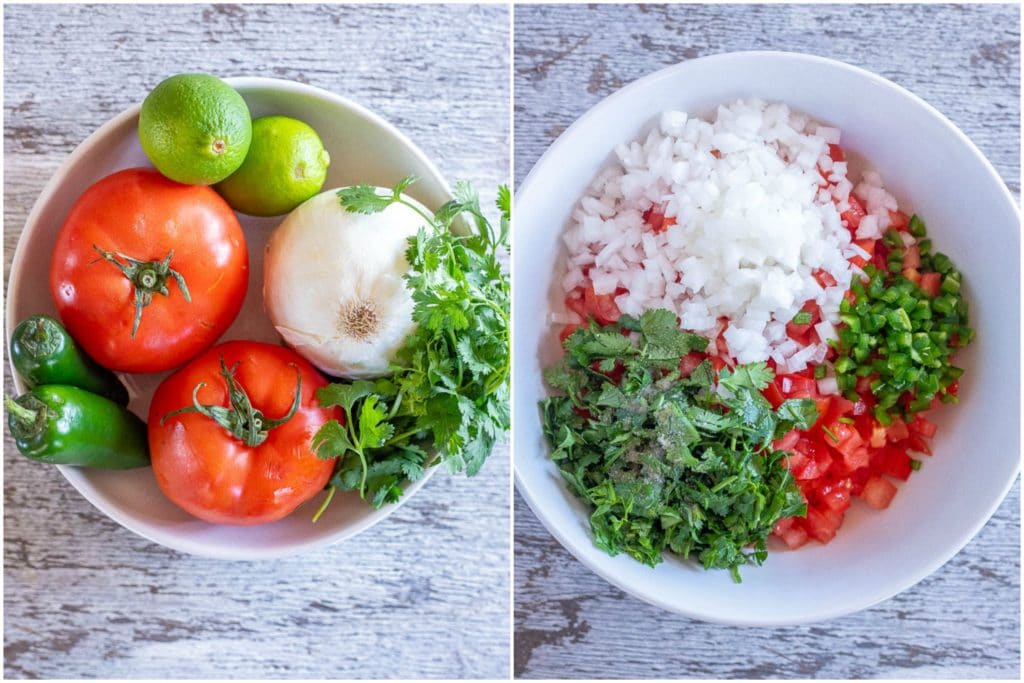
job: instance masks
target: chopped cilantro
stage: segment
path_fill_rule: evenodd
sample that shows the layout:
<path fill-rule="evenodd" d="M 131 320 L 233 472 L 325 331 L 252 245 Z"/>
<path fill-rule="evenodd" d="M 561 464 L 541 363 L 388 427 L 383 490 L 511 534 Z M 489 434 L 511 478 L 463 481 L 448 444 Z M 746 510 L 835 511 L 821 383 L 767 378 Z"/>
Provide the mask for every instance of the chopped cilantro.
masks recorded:
<path fill-rule="evenodd" d="M 783 453 L 772 448 L 772 441 L 794 428 L 808 429 L 817 419 L 816 403 L 808 399 L 788 399 L 776 411 L 760 393 L 775 375 L 763 362 L 722 370 L 716 389 L 711 363 L 705 360 L 687 376 L 680 375 L 680 359 L 691 351 L 706 349 L 707 339 L 680 331 L 673 312 L 651 309 L 638 318 L 623 316 L 616 325 L 601 326 L 593 322 L 574 331 L 564 342 L 566 353 L 562 362 L 546 370 L 545 379 L 551 388 L 563 393 L 541 401 L 544 432 L 552 449 L 551 455 L 573 493 L 591 505 L 590 526 L 595 545 L 612 555 L 624 553 L 653 567 L 666 551 L 700 560 L 704 567 L 728 569 L 737 582 L 741 565 L 762 563 L 767 555 L 766 540 L 779 518 L 807 514 L 803 497 L 786 467 Z"/>

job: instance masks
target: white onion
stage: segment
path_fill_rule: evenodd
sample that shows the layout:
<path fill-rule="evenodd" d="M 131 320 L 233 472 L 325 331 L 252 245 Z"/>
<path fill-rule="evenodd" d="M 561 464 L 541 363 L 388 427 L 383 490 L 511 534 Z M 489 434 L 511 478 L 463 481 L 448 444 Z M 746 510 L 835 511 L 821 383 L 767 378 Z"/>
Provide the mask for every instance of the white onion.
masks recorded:
<path fill-rule="evenodd" d="M 414 328 L 412 296 L 403 279 L 408 267 L 405 255 L 409 240 L 424 223 L 424 219 L 409 207 L 396 203 L 376 215 L 351 213 L 342 208 L 334 189 L 312 198 L 291 212 L 270 237 L 264 259 L 264 305 L 271 321 L 288 344 L 326 374 L 350 378 L 366 378 L 386 374 L 390 360 Z"/>

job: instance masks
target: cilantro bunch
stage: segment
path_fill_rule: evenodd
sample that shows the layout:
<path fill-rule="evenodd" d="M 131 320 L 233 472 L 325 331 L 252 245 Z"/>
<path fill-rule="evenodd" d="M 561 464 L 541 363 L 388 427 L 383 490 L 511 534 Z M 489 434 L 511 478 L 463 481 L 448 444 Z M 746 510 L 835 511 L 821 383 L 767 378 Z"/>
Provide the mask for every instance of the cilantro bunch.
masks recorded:
<path fill-rule="evenodd" d="M 405 277 L 414 301 L 413 319 L 417 326 L 393 360 L 390 375 L 373 381 L 339 382 L 320 389 L 316 394 L 321 406 L 340 406 L 345 422 L 328 421 L 313 438 L 318 457 L 338 459 L 328 497 L 317 513 L 319 517 L 336 490 L 357 492 L 375 508 L 400 499 L 406 483 L 421 478 L 428 467 L 442 461 L 450 472 L 478 473 L 498 438 L 509 429 L 510 319 L 510 285 L 499 259 L 509 245 L 510 193 L 506 186 L 499 187 L 497 203 L 501 218 L 496 230 L 483 214 L 477 194 L 468 183 L 457 183 L 451 199 L 432 216 L 401 196 L 415 179 L 406 177 L 387 195 L 366 184 L 338 191 L 339 201 L 347 211 L 368 214 L 379 212 L 398 202 L 422 214 L 425 224 L 409 242 L 406 257 L 410 267 Z"/>
<path fill-rule="evenodd" d="M 705 568 L 728 569 L 739 582 L 739 567 L 750 562 L 760 565 L 766 557 L 766 540 L 779 518 L 806 514 L 806 503 L 785 465 L 783 453 L 772 448 L 772 442 L 793 428 L 808 429 L 818 419 L 812 399 L 788 399 L 775 410 L 760 393 L 775 376 L 763 362 L 722 370 L 716 382 L 710 361 L 704 360 L 687 377 L 680 373 L 680 362 L 690 351 L 704 351 L 707 339 L 678 330 L 676 315 L 665 309 L 646 311 L 640 318 L 623 315 L 615 325 L 601 326 L 594 322 L 573 332 L 564 343 L 566 354 L 561 363 L 546 370 L 545 379 L 551 387 L 565 394 L 542 400 L 543 426 L 554 460 L 574 493 L 594 508 L 589 521 L 595 545 L 612 555 L 623 552 L 652 567 L 661 561 L 665 551 L 699 559 Z"/>

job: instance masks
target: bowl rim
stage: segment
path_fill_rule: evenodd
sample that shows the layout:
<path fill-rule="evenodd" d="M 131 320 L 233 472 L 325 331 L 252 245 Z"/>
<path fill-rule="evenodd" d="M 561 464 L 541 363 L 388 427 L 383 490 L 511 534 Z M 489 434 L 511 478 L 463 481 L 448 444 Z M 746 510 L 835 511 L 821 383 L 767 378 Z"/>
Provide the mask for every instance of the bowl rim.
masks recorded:
<path fill-rule="evenodd" d="M 1020 474 L 1019 454 L 1016 466 L 1002 489 L 968 532 L 949 545 L 950 550 L 937 554 L 934 560 L 902 580 L 854 608 L 823 608 L 810 618 L 732 618 L 686 608 L 651 592 L 646 593 L 619 580 L 615 571 L 608 565 L 599 563 L 607 557 L 592 545 L 589 533 L 585 536 L 587 545 L 574 542 L 544 513 L 546 505 L 524 476 L 517 457 L 513 457 L 516 489 L 551 535 L 581 563 L 610 584 L 635 598 L 670 612 L 712 623 L 740 626 L 788 626 L 821 622 L 868 609 L 909 589 L 945 565 L 971 541 L 988 522 L 1005 499 Z M 863 68 L 838 60 L 800 52 L 768 50 L 749 50 L 712 54 L 666 66 L 638 78 L 600 100 L 575 120 L 539 157 L 516 191 L 516 204 L 533 190 L 539 168 L 551 163 L 598 112 L 611 104 L 627 99 L 663 80 L 670 80 L 699 64 L 703 67 L 731 62 L 763 58 L 789 60 L 796 64 L 813 64 L 849 73 L 895 93 L 921 108 L 934 118 L 981 162 L 989 181 L 1000 187 L 1000 193 L 1017 217 L 1018 242 L 1020 235 L 1020 207 L 996 169 L 968 136 L 943 114 L 915 93 L 884 77 Z M 517 261 L 513 254 L 513 279 Z M 1019 427 L 1016 449 L 1020 451 Z M 517 412 L 513 401 L 513 416 Z"/>
<path fill-rule="evenodd" d="M 355 524 L 318 538 L 299 543 L 282 544 L 255 552 L 249 547 L 240 552 L 232 546 L 212 546 L 191 542 L 187 536 L 180 536 L 166 530 L 154 531 L 104 498 L 88 481 L 84 472 L 73 466 L 57 465 L 58 472 L 92 505 L 118 524 L 139 536 L 159 545 L 192 555 L 214 559 L 242 561 L 267 560 L 293 556 L 334 545 L 353 537 L 380 522 L 406 503 L 436 473 L 437 466 L 428 468 L 423 477 L 409 485 L 398 502 L 376 510 Z M 12 331 L 16 323 L 13 302 L 18 299 L 20 281 L 14 277 L 24 269 L 27 228 L 36 224 L 50 197 L 76 162 L 115 130 L 138 117 L 142 103 L 136 103 L 108 120 L 86 137 L 67 155 L 42 188 L 26 218 L 17 242 L 7 279 L 5 310 L 5 330 Z M 405 134 L 383 117 L 357 102 L 319 87 L 291 80 L 256 76 L 236 76 L 221 79 L 237 90 L 269 89 L 315 97 L 332 105 L 348 109 L 393 137 L 426 168 L 448 197 L 453 196 L 451 187 L 434 162 Z M 8 353 L 8 360 L 15 388 L 22 394 L 27 387 L 19 376 Z"/>

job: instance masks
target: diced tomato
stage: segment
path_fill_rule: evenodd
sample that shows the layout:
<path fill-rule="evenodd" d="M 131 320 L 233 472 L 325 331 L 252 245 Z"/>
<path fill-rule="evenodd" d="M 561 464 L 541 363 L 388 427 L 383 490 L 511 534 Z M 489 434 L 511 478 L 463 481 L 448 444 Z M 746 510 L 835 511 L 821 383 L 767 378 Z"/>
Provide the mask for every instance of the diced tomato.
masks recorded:
<path fill-rule="evenodd" d="M 846 158 L 844 150 L 837 144 L 829 143 L 828 147 L 829 151 L 829 155 L 833 162 L 845 162 Z"/>
<path fill-rule="evenodd" d="M 588 316 L 583 297 L 582 290 L 577 290 L 581 296 L 576 297 L 572 296 L 566 296 L 565 303 L 566 307 L 582 318 L 586 319 Z"/>
<path fill-rule="evenodd" d="M 830 413 L 833 409 L 834 398 L 842 398 L 840 397 L 824 396 L 826 397 L 815 398 L 816 409 L 818 414 L 818 418 L 812 426 L 811 429 L 812 430 L 824 423 Z"/>
<path fill-rule="evenodd" d="M 777 408 L 785 399 L 779 387 L 779 379 L 777 378 L 770 382 L 762 393 L 772 406 L 773 408 Z"/>
<path fill-rule="evenodd" d="M 883 425 L 876 423 L 872 429 L 869 444 L 871 448 L 879 449 L 885 446 L 887 438 L 887 430 Z"/>
<path fill-rule="evenodd" d="M 837 286 L 837 282 L 830 272 L 820 268 L 813 271 L 812 274 L 821 287 L 825 288 Z"/>
<path fill-rule="evenodd" d="M 702 353 L 694 351 L 689 353 L 681 359 L 679 369 L 682 376 L 687 377 L 705 360 L 706 356 Z"/>
<path fill-rule="evenodd" d="M 592 370 L 603 374 L 610 378 L 616 385 L 621 379 L 625 369 L 623 364 L 617 360 L 611 371 L 605 372 L 600 369 L 600 361 L 594 361 L 590 366 Z"/>
<path fill-rule="evenodd" d="M 867 253 L 869 257 L 874 255 L 877 241 L 873 239 L 861 239 L 854 241 L 854 244 Z"/>
<path fill-rule="evenodd" d="M 722 155 L 720 150 L 716 149 L 712 149 L 710 152 L 711 155 L 717 159 L 721 159 Z"/>
<path fill-rule="evenodd" d="M 932 451 L 929 445 L 920 435 L 912 433 L 907 440 L 907 448 L 910 450 L 927 455 L 932 455 Z"/>
<path fill-rule="evenodd" d="M 909 225 L 909 218 L 904 212 L 889 210 L 890 222 L 890 228 L 891 228 L 901 231 L 906 231 Z"/>
<path fill-rule="evenodd" d="M 831 510 L 838 512 L 844 512 L 850 507 L 852 482 L 848 477 L 837 481 L 826 484 L 818 490 L 817 497 L 823 506 Z"/>
<path fill-rule="evenodd" d="M 890 482 L 880 477 L 876 476 L 867 480 L 861 493 L 861 497 L 867 504 L 876 509 L 886 509 L 890 504 L 897 491 L 896 486 Z"/>
<path fill-rule="evenodd" d="M 718 356 L 712 356 L 710 358 L 712 365 L 714 371 L 717 376 L 727 365 L 726 361 L 722 357 Z"/>
<path fill-rule="evenodd" d="M 959 388 L 959 380 L 955 380 L 947 387 L 947 393 L 953 396 L 958 396 Z"/>
<path fill-rule="evenodd" d="M 581 326 L 580 325 L 572 324 L 568 324 L 564 326 L 559 335 L 559 339 L 561 343 L 564 343 L 567 338 L 577 329 Z"/>
<path fill-rule="evenodd" d="M 909 430 L 907 425 L 900 417 L 894 417 L 891 423 L 887 429 L 887 437 L 889 442 L 896 442 L 904 440 L 909 436 Z"/>
<path fill-rule="evenodd" d="M 841 218 L 846 222 L 847 226 L 851 233 L 855 233 L 863 217 L 867 215 L 866 211 L 861 201 L 856 196 L 851 194 L 848 201 L 850 207 L 841 214 Z"/>
<path fill-rule="evenodd" d="M 887 446 L 878 450 L 872 459 L 872 469 L 879 474 L 883 474 L 906 481 L 912 472 L 910 456 L 903 449 L 892 446 Z"/>
<path fill-rule="evenodd" d="M 799 374 L 792 373 L 779 375 L 776 380 L 778 383 L 780 391 L 784 398 L 814 398 L 818 397 L 817 383 L 814 379 Z"/>
<path fill-rule="evenodd" d="M 941 276 L 939 273 L 930 272 L 921 274 L 919 286 L 927 295 L 933 297 L 938 296 L 941 284 Z"/>
<path fill-rule="evenodd" d="M 584 291 L 584 308 L 586 316 L 591 316 L 601 324 L 606 325 L 616 322 L 619 318 L 621 314 L 615 301 L 615 294 L 596 294 L 592 284 L 590 284 Z"/>
<path fill-rule="evenodd" d="M 810 322 L 803 324 L 798 324 L 791 321 L 786 324 L 786 332 L 789 337 L 798 343 L 802 343 L 806 342 L 808 334 L 815 324 L 821 321 L 820 309 L 817 303 L 812 300 L 808 300 L 800 309 L 800 313 L 808 313 L 812 316 Z"/>
<path fill-rule="evenodd" d="M 676 224 L 676 217 L 666 217 L 665 213 L 666 205 L 657 205 L 653 206 L 643 213 L 643 220 L 651 229 L 655 234 L 664 232 L 669 228 Z"/>
<path fill-rule="evenodd" d="M 905 278 L 909 280 L 915 284 L 919 284 L 921 279 L 921 273 L 917 270 L 912 268 L 908 268 L 903 270 L 902 274 Z"/>
<path fill-rule="evenodd" d="M 881 241 L 877 241 L 872 256 L 871 263 L 879 270 L 885 272 L 888 266 L 888 255 L 890 250 Z"/>
<path fill-rule="evenodd" d="M 781 534 L 782 539 L 789 549 L 795 549 L 800 547 L 807 543 L 809 537 L 807 531 L 801 526 L 793 526 Z"/>
<path fill-rule="evenodd" d="M 915 415 L 913 420 L 908 426 L 908 430 L 926 438 L 933 438 L 937 430 L 937 425 L 929 420 L 919 413 Z"/>
<path fill-rule="evenodd" d="M 921 264 L 920 250 L 918 245 L 916 244 L 906 248 L 903 263 L 904 270 L 911 269 L 918 269 Z"/>
<path fill-rule="evenodd" d="M 792 527 L 798 518 L 794 517 L 789 517 L 787 518 L 783 518 L 778 521 L 773 529 L 772 533 L 780 536 Z"/>
<path fill-rule="evenodd" d="M 834 538 L 837 530 L 842 521 L 842 514 L 833 513 L 830 509 L 826 512 L 820 511 L 812 507 L 808 507 L 808 511 L 805 523 L 808 535 L 821 543 L 826 544 Z"/>
<path fill-rule="evenodd" d="M 782 438 L 777 440 L 773 444 L 774 450 L 790 451 L 793 449 L 800 438 L 800 432 L 796 428 L 786 433 Z"/>
<path fill-rule="evenodd" d="M 843 453 L 842 459 L 844 466 L 851 472 L 868 466 L 870 459 L 868 449 L 862 446 Z M 858 439 L 860 438 L 858 434 Z"/>

